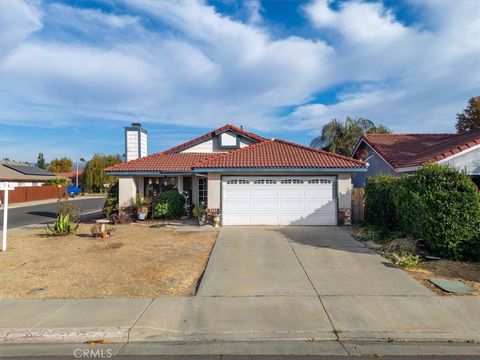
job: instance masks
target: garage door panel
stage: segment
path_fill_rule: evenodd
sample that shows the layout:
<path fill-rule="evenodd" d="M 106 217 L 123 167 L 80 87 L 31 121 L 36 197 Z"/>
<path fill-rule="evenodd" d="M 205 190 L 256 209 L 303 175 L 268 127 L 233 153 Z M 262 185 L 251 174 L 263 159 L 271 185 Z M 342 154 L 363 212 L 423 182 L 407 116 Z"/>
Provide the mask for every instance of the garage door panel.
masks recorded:
<path fill-rule="evenodd" d="M 278 192 L 278 197 L 281 199 L 292 199 L 305 198 L 305 190 L 302 188 L 298 189 L 280 189 Z"/>
<path fill-rule="evenodd" d="M 276 211 L 278 206 L 278 205 L 277 201 L 265 201 L 259 202 L 261 201 L 251 202 L 251 209 L 261 211 L 268 211 L 266 210 L 272 211 Z"/>
<path fill-rule="evenodd" d="M 269 177 L 242 176 L 238 177 L 223 177 L 222 182 L 222 217 L 224 225 L 335 225 L 337 220 L 336 203 L 333 190 L 334 179 L 330 177 Z"/>
<path fill-rule="evenodd" d="M 252 189 L 251 193 L 251 197 L 252 197 L 256 199 L 267 199 L 278 198 L 278 194 L 276 190 L 274 189 Z"/>
<path fill-rule="evenodd" d="M 312 198 L 327 199 L 331 200 L 332 199 L 333 191 L 331 187 L 330 188 L 322 189 L 306 189 L 305 192 L 305 197 L 308 198 Z"/>
<path fill-rule="evenodd" d="M 225 188 L 223 193 L 223 197 L 224 199 L 233 200 L 237 199 L 238 200 L 245 200 L 245 194 L 247 193 L 249 198 L 250 196 L 250 195 L 246 189 L 242 189 L 236 188 L 238 189 L 230 188 Z"/>

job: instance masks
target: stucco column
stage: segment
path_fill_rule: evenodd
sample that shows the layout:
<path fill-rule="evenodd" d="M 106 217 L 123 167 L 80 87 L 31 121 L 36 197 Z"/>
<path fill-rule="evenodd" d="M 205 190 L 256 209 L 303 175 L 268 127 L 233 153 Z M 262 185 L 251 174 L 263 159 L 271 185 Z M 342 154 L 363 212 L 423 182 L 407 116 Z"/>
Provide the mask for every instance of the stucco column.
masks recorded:
<path fill-rule="evenodd" d="M 177 188 L 179 193 L 182 194 L 184 190 L 183 176 L 177 176 Z"/>
<path fill-rule="evenodd" d="M 221 175 L 218 173 L 208 173 L 208 203 L 207 207 L 211 209 L 220 209 L 221 205 L 221 193 L 220 195 L 221 189 Z"/>
<path fill-rule="evenodd" d="M 137 190 L 136 182 L 134 177 L 119 177 L 119 207 L 126 207 L 130 206 L 132 202 L 135 198 Z"/>
<path fill-rule="evenodd" d="M 195 175 L 193 175 L 192 178 L 192 204 L 198 205 L 199 203 L 199 194 L 198 183 L 199 177 Z"/>

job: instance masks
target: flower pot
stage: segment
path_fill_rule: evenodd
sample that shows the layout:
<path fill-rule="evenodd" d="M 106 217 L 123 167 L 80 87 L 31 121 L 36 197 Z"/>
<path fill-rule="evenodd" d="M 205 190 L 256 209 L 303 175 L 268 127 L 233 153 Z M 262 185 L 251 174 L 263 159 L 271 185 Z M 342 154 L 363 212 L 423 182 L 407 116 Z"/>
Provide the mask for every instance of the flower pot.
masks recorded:
<path fill-rule="evenodd" d="M 146 216 L 146 214 L 144 213 L 139 213 L 137 214 L 138 220 L 145 220 Z"/>
<path fill-rule="evenodd" d="M 206 224 L 206 220 L 202 218 L 197 219 L 199 220 L 199 226 L 204 226 Z"/>

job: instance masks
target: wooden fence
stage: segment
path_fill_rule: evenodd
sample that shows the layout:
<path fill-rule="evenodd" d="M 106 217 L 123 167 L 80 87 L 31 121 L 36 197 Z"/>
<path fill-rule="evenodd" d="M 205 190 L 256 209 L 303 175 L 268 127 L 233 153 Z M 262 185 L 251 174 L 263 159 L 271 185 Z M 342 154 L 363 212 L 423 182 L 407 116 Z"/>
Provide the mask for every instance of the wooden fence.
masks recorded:
<path fill-rule="evenodd" d="M 17 187 L 12 191 L 9 192 L 9 203 L 19 203 L 23 202 L 44 200 L 51 199 L 55 199 L 65 194 L 66 190 L 65 186 L 58 187 L 55 185 L 49 185 L 47 186 L 18 187 Z M 3 202 L 4 196 L 4 192 L 0 190 L 0 202 Z"/>
<path fill-rule="evenodd" d="M 364 188 L 354 188 L 352 194 L 352 219 L 353 223 L 360 223 L 364 221 Z"/>

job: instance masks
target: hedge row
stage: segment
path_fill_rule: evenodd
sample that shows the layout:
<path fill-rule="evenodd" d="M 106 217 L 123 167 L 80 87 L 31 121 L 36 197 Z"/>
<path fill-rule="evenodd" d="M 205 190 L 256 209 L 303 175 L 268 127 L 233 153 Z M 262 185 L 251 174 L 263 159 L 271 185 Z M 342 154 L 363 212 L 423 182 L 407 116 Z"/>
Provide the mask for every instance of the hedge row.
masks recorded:
<path fill-rule="evenodd" d="M 480 260 L 480 194 L 475 185 L 467 175 L 448 167 L 432 164 L 424 167 L 413 174 L 400 177 L 384 176 L 375 176 L 368 179 L 365 189 L 365 220 L 367 224 L 390 230 L 399 230 L 405 234 L 424 240 L 426 247 L 433 253 L 446 258 Z"/>

